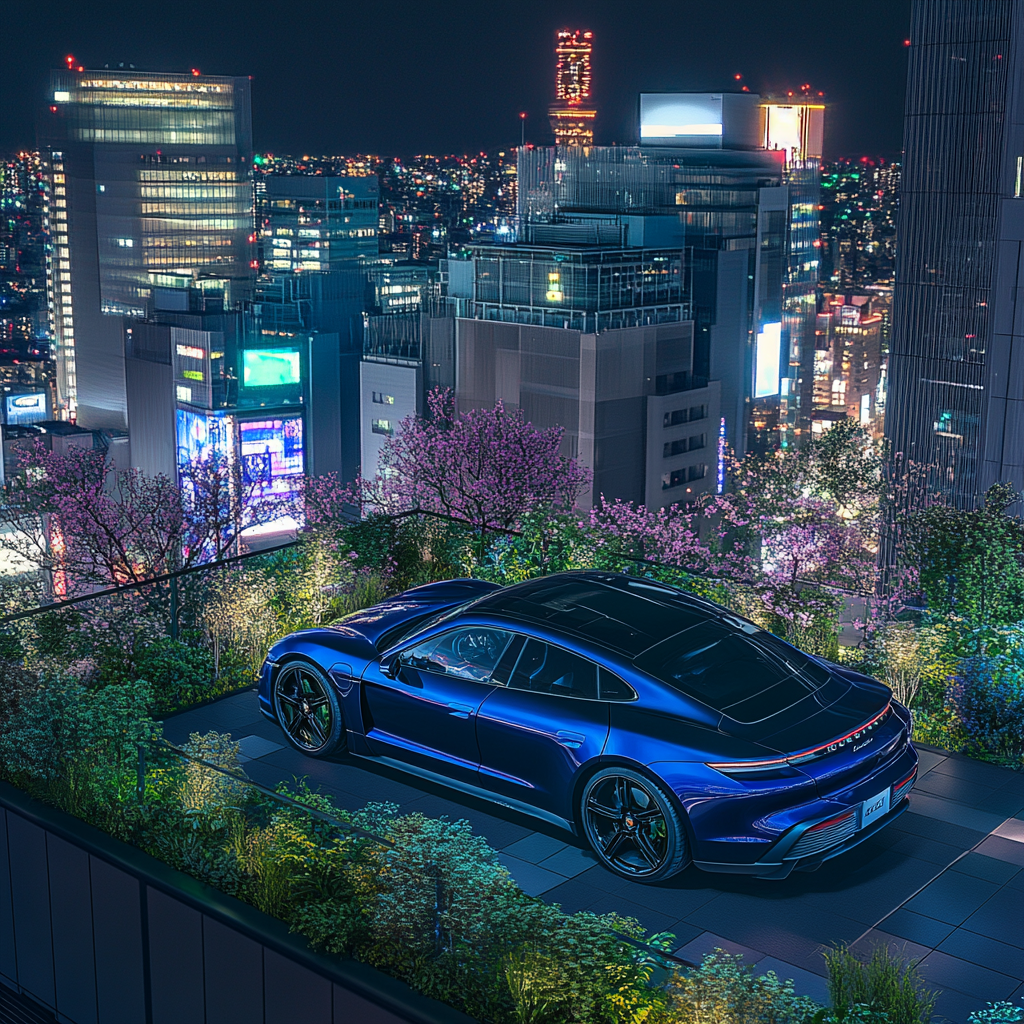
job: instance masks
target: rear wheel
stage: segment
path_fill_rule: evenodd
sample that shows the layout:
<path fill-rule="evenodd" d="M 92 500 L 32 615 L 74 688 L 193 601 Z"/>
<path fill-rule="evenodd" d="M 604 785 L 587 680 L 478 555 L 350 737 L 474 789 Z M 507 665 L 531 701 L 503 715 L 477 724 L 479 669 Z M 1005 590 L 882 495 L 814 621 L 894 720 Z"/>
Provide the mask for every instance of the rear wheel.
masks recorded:
<path fill-rule="evenodd" d="M 290 744 L 308 756 L 321 757 L 342 751 L 345 746 L 345 733 L 341 708 L 333 686 L 321 671 L 308 662 L 294 661 L 282 665 L 275 683 L 273 704 L 276 717 Z"/>
<path fill-rule="evenodd" d="M 674 804 L 661 787 L 640 773 L 624 767 L 602 769 L 587 782 L 582 795 L 580 819 L 587 839 L 601 863 L 616 874 L 642 882 L 662 881 L 678 873 L 690 862 L 685 827 Z"/>

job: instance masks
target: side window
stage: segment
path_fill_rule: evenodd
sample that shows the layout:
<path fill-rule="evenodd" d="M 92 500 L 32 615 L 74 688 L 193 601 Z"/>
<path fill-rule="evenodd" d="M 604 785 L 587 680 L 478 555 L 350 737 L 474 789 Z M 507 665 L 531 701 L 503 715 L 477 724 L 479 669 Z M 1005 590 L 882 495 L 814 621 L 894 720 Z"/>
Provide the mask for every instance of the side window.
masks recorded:
<path fill-rule="evenodd" d="M 432 672 L 479 682 L 487 682 L 513 638 L 512 632 L 488 627 L 465 627 L 435 637 L 403 653 L 400 660 L 402 664 L 416 670 Z"/>
<path fill-rule="evenodd" d="M 606 701 L 631 701 L 637 699 L 637 695 L 629 684 L 603 667 L 599 668 L 600 699 Z"/>
<path fill-rule="evenodd" d="M 579 698 L 596 699 L 598 695 L 597 682 L 597 666 L 586 659 L 570 652 L 530 638 L 526 645 L 508 685 L 512 688 Z"/>

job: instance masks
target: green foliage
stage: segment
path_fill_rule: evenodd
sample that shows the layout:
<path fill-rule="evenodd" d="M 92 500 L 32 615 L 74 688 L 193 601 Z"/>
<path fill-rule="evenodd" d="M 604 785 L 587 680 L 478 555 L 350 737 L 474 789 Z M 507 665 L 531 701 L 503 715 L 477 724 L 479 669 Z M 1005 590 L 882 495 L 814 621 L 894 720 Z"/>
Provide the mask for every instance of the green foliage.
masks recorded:
<path fill-rule="evenodd" d="M 917 969 L 917 961 L 893 954 L 883 946 L 876 947 L 866 962 L 861 961 L 843 945 L 825 951 L 824 955 L 829 972 L 829 992 L 833 1006 L 841 1013 L 848 1013 L 853 1006 L 864 1005 L 887 1015 L 892 1024 L 930 1024 L 937 994 L 924 988 L 924 983 Z"/>
<path fill-rule="evenodd" d="M 205 699 L 213 693 L 214 671 L 213 660 L 209 652 L 193 640 L 189 642 L 162 637 L 142 646 L 135 657 L 134 676 L 150 683 L 158 712 L 167 712 Z M 123 665 L 118 662 L 116 652 L 111 652 L 104 665 L 100 666 L 100 672 L 108 681 L 126 682 Z"/>
<path fill-rule="evenodd" d="M 134 791 L 138 746 L 158 734 L 158 727 L 148 716 L 152 692 L 146 682 L 90 689 L 77 679 L 63 676 L 37 676 L 5 665 L 0 693 L 0 774 L 34 790 L 44 785 L 61 808 L 87 815 L 98 801 L 111 807 Z"/>
<path fill-rule="evenodd" d="M 719 949 L 705 957 L 700 967 L 686 975 L 677 975 L 670 988 L 669 1021 L 673 1024 L 809 1024 L 819 1007 L 812 999 L 794 994 L 792 981 L 781 982 L 773 971 L 759 977 L 750 966 L 742 964 L 742 956 L 729 954 Z"/>
<path fill-rule="evenodd" d="M 984 1009 L 972 1012 L 967 1019 L 967 1024 L 1016 1024 L 1024 1020 L 1024 1009 L 1007 1001 L 989 1002 Z"/>
<path fill-rule="evenodd" d="M 906 523 L 907 559 L 919 569 L 921 590 L 925 593 L 930 611 L 937 616 L 955 614 L 979 624 L 1005 624 L 1018 620 L 1024 607 L 1024 524 L 1019 517 L 1008 515 L 1005 510 L 1019 498 L 1008 484 L 996 484 L 989 489 L 980 508 L 965 511 L 944 505 L 934 505 L 908 515 Z"/>

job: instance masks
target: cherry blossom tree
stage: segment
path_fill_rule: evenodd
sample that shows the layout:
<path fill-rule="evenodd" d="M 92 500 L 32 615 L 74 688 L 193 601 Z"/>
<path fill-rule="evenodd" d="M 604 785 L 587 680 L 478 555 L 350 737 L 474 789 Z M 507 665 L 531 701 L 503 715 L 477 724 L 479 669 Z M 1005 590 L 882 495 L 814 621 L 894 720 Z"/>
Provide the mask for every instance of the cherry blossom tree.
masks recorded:
<path fill-rule="evenodd" d="M 451 391 L 437 388 L 428 395 L 429 418 L 407 417 L 394 437 L 388 440 L 379 458 L 379 472 L 373 480 L 363 482 L 362 502 L 383 511 L 425 510 L 449 516 L 482 532 L 512 529 L 523 516 L 541 506 L 555 510 L 571 508 L 589 481 L 590 473 L 574 460 L 559 455 L 563 432 L 562 428 L 537 429 L 527 422 L 522 410 L 508 410 L 500 400 L 493 408 L 456 412 Z"/>
<path fill-rule="evenodd" d="M 243 481 L 240 470 L 222 457 L 211 453 L 182 467 L 180 484 L 164 476 L 150 477 L 137 470 L 115 470 L 103 449 L 72 447 L 59 454 L 39 444 L 23 456 L 23 471 L 10 481 L 0 504 L 0 548 L 23 569 L 49 573 L 56 596 L 69 596 L 102 587 L 141 583 L 168 572 L 217 559 L 236 548 L 241 531 L 251 525 L 273 521 L 288 510 L 278 496 L 265 497 Z"/>

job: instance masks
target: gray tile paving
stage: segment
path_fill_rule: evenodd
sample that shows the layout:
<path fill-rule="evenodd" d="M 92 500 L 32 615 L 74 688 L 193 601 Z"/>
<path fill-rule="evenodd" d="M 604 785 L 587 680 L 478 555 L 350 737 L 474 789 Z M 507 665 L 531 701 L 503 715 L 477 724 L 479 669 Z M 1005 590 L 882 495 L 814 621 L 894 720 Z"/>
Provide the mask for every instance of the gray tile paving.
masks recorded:
<path fill-rule="evenodd" d="M 644 886 L 605 872 L 576 838 L 542 823 L 372 763 L 352 760 L 319 761 L 306 758 L 284 744 L 282 731 L 259 715 L 254 693 L 246 693 L 170 718 L 164 732 L 172 742 L 184 742 L 191 732 L 226 731 L 240 740 L 248 776 L 267 786 L 302 776 L 344 808 L 355 809 L 370 801 L 393 801 L 404 811 L 466 820 L 488 840 L 525 892 L 561 904 L 566 911 L 591 910 L 635 917 L 652 931 L 669 930 L 677 936 L 679 955 L 694 962 L 716 946 L 742 954 L 746 961 L 795 981 L 797 991 L 825 1001 L 823 945 L 848 941 L 864 952 L 879 943 L 921 959 L 923 973 L 942 993 L 936 1010 L 955 1024 L 989 1000 L 1024 994 L 1024 775 L 930 748 L 920 748 L 919 782 L 912 796 L 911 810 L 876 837 L 811 874 L 795 874 L 781 883 L 691 870 L 661 886 Z"/>
<path fill-rule="evenodd" d="M 709 931 L 705 931 L 675 951 L 677 955 L 699 964 L 704 956 L 719 949 L 734 955 L 742 956 L 747 964 L 752 964 L 764 959 L 766 955 L 763 951 L 753 949 L 735 942 Z"/>
<path fill-rule="evenodd" d="M 238 741 L 238 745 L 243 760 L 257 759 L 273 752 L 283 749 L 283 745 L 260 736 L 253 734 L 241 737 Z"/>

